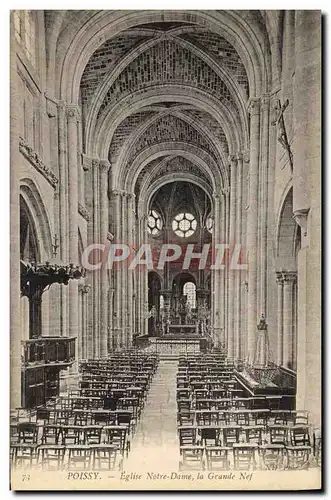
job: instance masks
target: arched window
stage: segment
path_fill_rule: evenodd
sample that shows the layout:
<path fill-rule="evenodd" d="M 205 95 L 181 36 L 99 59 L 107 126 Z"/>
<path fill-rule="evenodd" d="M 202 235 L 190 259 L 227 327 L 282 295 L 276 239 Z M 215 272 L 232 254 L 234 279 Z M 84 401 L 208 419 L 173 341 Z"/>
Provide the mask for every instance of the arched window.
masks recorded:
<path fill-rule="evenodd" d="M 161 217 L 157 211 L 155 210 L 150 210 L 147 223 L 147 227 L 148 233 L 154 236 L 157 236 L 160 232 L 163 226 Z"/>
<path fill-rule="evenodd" d="M 187 296 L 187 300 L 191 307 L 191 309 L 195 309 L 196 307 L 196 287 L 194 283 L 192 282 L 186 282 L 183 288 L 183 293 L 184 297 L 185 295 Z"/>

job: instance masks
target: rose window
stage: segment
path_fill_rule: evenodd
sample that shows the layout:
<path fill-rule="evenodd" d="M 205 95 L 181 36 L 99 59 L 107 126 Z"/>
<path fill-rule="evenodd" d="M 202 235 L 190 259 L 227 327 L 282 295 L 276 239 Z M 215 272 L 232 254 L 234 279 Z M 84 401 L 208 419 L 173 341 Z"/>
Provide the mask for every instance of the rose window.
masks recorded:
<path fill-rule="evenodd" d="M 197 227 L 197 222 L 195 218 L 192 214 L 188 213 L 179 213 L 174 219 L 172 223 L 172 228 L 176 235 L 182 237 L 187 238 L 194 234 Z"/>

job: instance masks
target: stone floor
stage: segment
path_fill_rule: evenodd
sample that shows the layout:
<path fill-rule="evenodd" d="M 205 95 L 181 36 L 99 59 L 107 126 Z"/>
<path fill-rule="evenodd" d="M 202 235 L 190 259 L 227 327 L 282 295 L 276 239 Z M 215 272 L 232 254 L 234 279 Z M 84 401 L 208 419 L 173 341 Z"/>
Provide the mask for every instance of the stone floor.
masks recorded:
<path fill-rule="evenodd" d="M 131 451 L 128 457 L 124 462 L 124 471 L 162 471 L 177 470 L 179 461 L 179 446 L 177 434 L 176 417 L 177 413 L 176 396 L 176 377 L 178 360 L 163 360 L 161 359 L 156 373 L 154 376 L 140 420 L 135 435 L 132 440 L 131 445 Z"/>

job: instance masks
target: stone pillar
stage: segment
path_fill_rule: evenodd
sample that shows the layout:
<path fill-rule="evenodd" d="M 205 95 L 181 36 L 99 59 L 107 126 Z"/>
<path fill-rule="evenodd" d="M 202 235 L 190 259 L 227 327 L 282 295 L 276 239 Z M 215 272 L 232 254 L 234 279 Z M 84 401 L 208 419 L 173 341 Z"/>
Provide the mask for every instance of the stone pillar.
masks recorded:
<path fill-rule="evenodd" d="M 121 289 L 121 304 L 122 326 L 121 330 L 122 340 L 122 345 L 127 348 L 128 344 L 128 311 L 127 278 L 127 271 L 128 263 L 124 261 L 121 265 L 121 273 L 120 277 Z M 123 192 L 121 194 L 121 242 L 127 245 L 127 220 L 128 214 L 127 197 L 127 193 Z"/>
<path fill-rule="evenodd" d="M 66 126 L 66 107 L 64 101 L 59 101 L 57 109 L 58 109 L 58 152 L 59 174 L 59 182 L 58 186 L 59 192 L 59 250 L 60 262 L 67 263 L 69 258 L 68 251 L 68 213 L 67 215 L 68 201 L 67 174 L 67 155 Z M 64 286 L 60 286 L 60 329 L 61 335 L 68 335 L 68 287 Z"/>
<path fill-rule="evenodd" d="M 100 271 L 100 276 L 101 280 L 100 285 L 100 347 L 99 349 L 100 357 L 107 357 L 108 353 L 108 272 L 108 267 L 107 262 L 104 262 Z M 100 242 L 106 245 L 108 232 L 109 220 L 108 193 L 108 172 L 110 165 L 109 161 L 104 159 L 100 161 L 99 183 L 100 195 Z"/>
<path fill-rule="evenodd" d="M 224 346 L 227 351 L 228 337 L 228 270 L 228 266 L 225 258 L 225 268 L 223 271 L 224 300 Z M 224 244 L 229 244 L 229 222 L 230 190 L 228 186 L 222 190 L 224 197 L 224 229 L 223 227 Z"/>
<path fill-rule="evenodd" d="M 235 302 L 236 309 L 235 314 L 235 343 L 234 341 L 235 346 L 234 355 L 237 360 L 242 358 L 242 350 L 241 343 L 242 345 L 243 325 L 241 320 L 243 315 L 242 306 L 242 272 L 237 269 L 235 279 L 235 285 L 236 289 Z M 237 156 L 237 190 L 236 194 L 237 200 L 236 209 L 236 244 L 240 244 L 242 247 L 242 188 L 243 166 L 243 156 L 240 152 Z"/>
<path fill-rule="evenodd" d="M 228 274 L 228 305 L 229 303 L 228 312 L 228 334 L 227 355 L 230 359 L 234 357 L 234 339 L 235 335 L 234 328 L 235 324 L 234 320 L 235 310 L 235 271 L 230 268 L 232 252 L 235 244 L 236 226 L 236 181 L 237 173 L 236 169 L 237 163 L 237 159 L 235 156 L 231 156 L 230 161 L 230 209 L 229 242 L 230 248 L 229 257 L 227 262 Z"/>
<path fill-rule="evenodd" d="M 316 10 L 306 11 L 295 11 L 295 57 L 294 98 L 293 109 L 295 128 L 295 134 L 292 148 L 294 164 L 293 169 L 293 209 L 295 218 L 301 229 L 301 248 L 298 254 L 298 294 L 297 391 L 297 407 L 307 409 L 310 413 L 310 420 L 315 427 L 321 425 L 321 252 L 321 96 L 321 12 Z"/>
<path fill-rule="evenodd" d="M 14 32 L 11 33 L 10 58 L 10 306 L 11 310 L 10 317 L 10 379 L 11 384 L 10 397 L 10 408 L 21 407 L 21 345 L 20 310 L 20 206 L 19 189 L 21 156 L 19 150 L 19 136 L 20 120 L 22 120 L 21 111 L 19 105 L 19 101 L 20 97 L 17 82 L 18 81 L 16 54 L 14 48 Z"/>
<path fill-rule="evenodd" d="M 293 369 L 293 342 L 294 324 L 293 291 L 293 285 L 296 280 L 296 272 L 287 272 L 283 274 L 283 326 L 284 339 L 283 348 L 283 366 Z"/>
<path fill-rule="evenodd" d="M 92 285 L 91 308 L 93 320 L 92 325 L 92 339 L 93 357 L 98 358 L 100 355 L 100 314 L 99 303 L 100 293 L 101 275 L 100 270 L 95 270 L 91 272 L 92 278 Z M 92 208 L 92 244 L 97 244 L 101 243 L 100 238 L 100 183 L 99 179 L 100 171 L 100 164 L 99 159 L 93 158 L 92 161 Z M 100 255 L 97 251 L 96 253 L 100 258 Z M 96 261 L 96 264 L 99 260 L 99 257 Z"/>
<path fill-rule="evenodd" d="M 88 305 L 87 296 L 91 289 L 90 285 L 84 282 L 78 284 L 80 307 L 80 332 L 77 344 L 77 348 L 78 352 L 77 356 L 78 360 L 85 359 L 89 357 L 88 353 L 87 338 L 87 323 Z"/>
<path fill-rule="evenodd" d="M 69 262 L 78 265 L 78 171 L 77 158 L 78 136 L 77 138 L 78 126 L 79 110 L 77 106 L 73 105 L 67 105 L 67 127 L 68 149 L 68 190 L 69 212 L 69 225 L 68 229 L 69 247 Z M 69 337 L 78 337 L 78 284 L 77 280 L 70 280 L 69 285 Z"/>
<path fill-rule="evenodd" d="M 266 318 L 267 312 L 267 230 L 267 220 L 268 198 L 268 172 L 269 150 L 269 117 L 270 99 L 268 95 L 261 96 L 261 147 L 260 170 L 260 205 L 259 215 L 260 225 L 260 239 L 259 248 L 260 252 L 259 279 L 260 284 L 259 291 L 259 309 L 258 313 Z"/>
<path fill-rule="evenodd" d="M 250 100 L 249 107 L 249 111 L 251 116 L 250 125 L 250 180 L 249 207 L 247 221 L 247 245 L 249 254 L 248 271 L 248 321 L 247 344 L 247 353 L 249 362 L 253 361 L 254 356 L 256 333 L 256 326 L 258 321 L 257 306 L 257 254 L 258 232 L 258 198 L 259 176 L 260 140 L 260 100 L 255 98 Z"/>
<path fill-rule="evenodd" d="M 223 276 L 221 269 L 216 269 L 211 271 L 213 280 L 211 282 L 212 306 L 213 328 L 213 337 L 214 345 L 218 346 L 221 341 L 222 332 L 221 327 L 222 313 L 223 309 L 222 305 L 224 300 L 221 290 L 221 280 Z M 215 259 L 217 254 L 215 250 L 215 244 L 221 244 L 221 228 L 222 224 L 221 209 L 220 196 L 215 193 L 214 196 L 214 211 L 212 247 L 212 263 L 215 263 Z"/>
<path fill-rule="evenodd" d="M 120 340 L 121 326 L 121 298 L 120 269 L 118 264 L 114 265 L 113 273 L 115 282 L 114 287 L 114 291 L 113 332 L 113 340 L 115 349 L 119 347 Z M 115 243 L 121 243 L 120 230 L 122 221 L 121 220 L 121 201 L 120 192 L 116 190 L 113 190 L 112 193 L 113 211 L 114 217 L 114 239 Z"/>
<path fill-rule="evenodd" d="M 278 288 L 278 296 L 277 319 L 277 358 L 276 362 L 278 366 L 283 366 L 283 306 L 284 302 L 283 295 L 283 280 L 282 273 L 276 273 L 276 276 Z"/>
<path fill-rule="evenodd" d="M 132 346 L 133 335 L 134 331 L 134 323 L 133 292 L 133 275 L 134 271 L 130 270 L 127 264 L 127 296 L 128 318 L 128 345 Z M 128 223 L 127 236 L 127 243 L 131 249 L 134 245 L 133 236 L 133 231 L 135 215 L 134 209 L 135 201 L 135 195 L 132 193 L 128 193 L 127 219 Z"/>

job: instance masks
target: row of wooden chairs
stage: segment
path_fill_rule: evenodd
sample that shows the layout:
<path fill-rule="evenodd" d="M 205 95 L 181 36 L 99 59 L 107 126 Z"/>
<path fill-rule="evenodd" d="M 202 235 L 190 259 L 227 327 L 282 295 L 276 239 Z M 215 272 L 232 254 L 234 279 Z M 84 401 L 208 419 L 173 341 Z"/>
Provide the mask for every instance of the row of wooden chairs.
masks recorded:
<path fill-rule="evenodd" d="M 11 460 L 14 468 L 40 468 L 43 470 L 97 470 L 101 471 L 118 470 L 122 470 L 123 462 L 123 455 L 119 449 L 114 445 L 101 443 L 103 444 L 81 445 L 71 445 L 67 446 L 61 445 L 52 445 L 42 444 L 34 447 L 17 444 L 11 446 Z"/>
<path fill-rule="evenodd" d="M 253 470 L 260 469 L 269 470 L 292 469 L 307 469 L 311 464 L 311 448 L 308 446 L 285 446 L 280 444 L 274 445 L 269 444 L 265 445 L 247 444 L 235 443 L 232 448 L 228 447 L 182 446 L 180 448 L 181 460 L 179 464 L 179 470 L 202 470 L 217 471 L 240 470 Z"/>
<path fill-rule="evenodd" d="M 178 428 L 180 446 L 200 444 L 214 446 L 222 445 L 227 447 L 241 442 L 261 444 L 281 444 L 285 446 L 311 446 L 311 440 L 309 427 L 296 426 L 292 427 L 280 426 L 270 426 L 266 432 L 263 426 L 255 425 L 249 426 L 230 425 L 222 427 L 198 426 L 186 426 Z"/>

